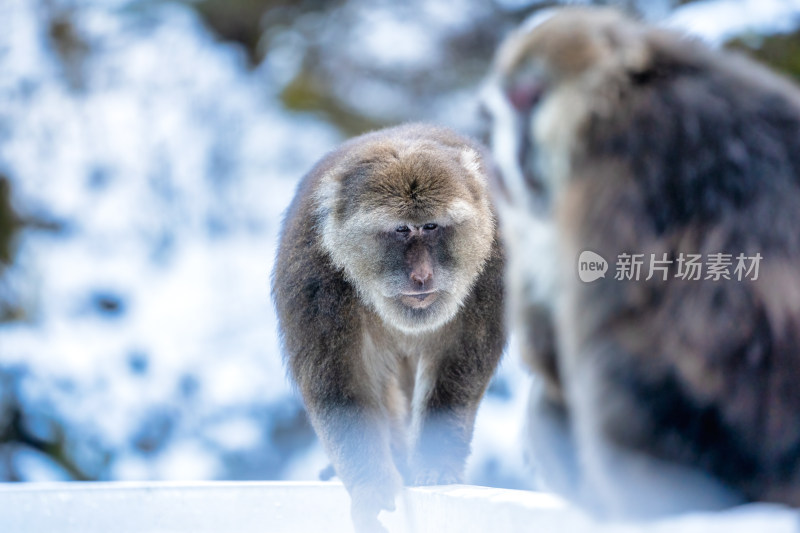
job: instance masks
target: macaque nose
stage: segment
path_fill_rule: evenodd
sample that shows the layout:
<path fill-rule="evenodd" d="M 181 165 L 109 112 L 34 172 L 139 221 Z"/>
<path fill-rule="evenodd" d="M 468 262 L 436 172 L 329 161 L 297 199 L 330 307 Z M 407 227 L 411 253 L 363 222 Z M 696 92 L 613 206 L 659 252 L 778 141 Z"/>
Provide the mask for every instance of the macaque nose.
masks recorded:
<path fill-rule="evenodd" d="M 413 283 L 417 285 L 421 288 L 424 288 L 425 284 L 431 282 L 433 278 L 433 273 L 431 268 L 426 264 L 416 266 L 410 273 L 410 278 Z"/>

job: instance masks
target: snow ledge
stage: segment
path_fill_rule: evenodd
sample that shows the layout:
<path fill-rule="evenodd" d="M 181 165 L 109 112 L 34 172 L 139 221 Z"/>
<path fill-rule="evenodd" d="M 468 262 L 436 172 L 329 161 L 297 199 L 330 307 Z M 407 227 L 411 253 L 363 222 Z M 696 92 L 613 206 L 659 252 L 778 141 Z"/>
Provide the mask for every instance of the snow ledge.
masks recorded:
<path fill-rule="evenodd" d="M 35 532 L 74 533 L 156 533 L 203 532 L 247 533 L 352 532 L 349 517 L 349 498 L 341 484 L 333 482 L 207 482 L 196 483 L 147 482 L 143 483 L 50 483 L 0 484 L 0 531 L 11 533 Z M 750 505 L 719 513 L 689 514 L 646 523 L 597 523 L 554 496 L 543 493 L 462 485 L 407 488 L 398 500 L 398 511 L 381 515 L 391 532 L 513 532 L 517 531 L 631 533 L 635 531 L 721 533 L 764 531 L 775 533 L 800 531 L 800 520 L 797 511 L 765 504 Z"/>

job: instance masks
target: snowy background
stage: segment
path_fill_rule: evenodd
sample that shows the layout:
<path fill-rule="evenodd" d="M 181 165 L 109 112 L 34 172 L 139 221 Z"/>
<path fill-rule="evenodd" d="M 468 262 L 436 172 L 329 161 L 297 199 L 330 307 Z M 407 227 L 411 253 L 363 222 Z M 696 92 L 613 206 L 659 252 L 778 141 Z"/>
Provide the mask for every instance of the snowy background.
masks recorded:
<path fill-rule="evenodd" d="M 314 479 L 326 461 L 282 366 L 268 285 L 281 217 L 299 179 L 313 163 L 345 138 L 370 129 L 409 120 L 441 122 L 480 137 L 483 133 L 476 98 L 494 48 L 505 33 L 536 10 L 536 1 L 415 0 L 404 4 L 361 0 L 204 0 L 169 3 L 161 0 L 0 0 L 0 481 L 200 479 Z M 689 3 L 670 15 L 673 1 L 638 2 L 644 15 L 699 33 L 718 45 L 734 42 L 797 76 L 800 1 L 734 0 Z M 511 349 L 480 410 L 467 482 L 503 487 L 532 488 L 517 441 L 529 379 Z"/>

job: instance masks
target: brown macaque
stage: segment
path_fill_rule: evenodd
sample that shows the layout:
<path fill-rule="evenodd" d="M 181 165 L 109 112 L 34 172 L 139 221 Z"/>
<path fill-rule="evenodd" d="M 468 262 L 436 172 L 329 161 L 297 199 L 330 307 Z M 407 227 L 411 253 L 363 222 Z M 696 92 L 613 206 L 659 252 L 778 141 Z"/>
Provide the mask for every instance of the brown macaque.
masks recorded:
<path fill-rule="evenodd" d="M 611 9 L 573 7 L 556 10 L 537 24 L 514 33 L 498 52 L 485 102 L 494 121 L 493 149 L 502 173 L 496 203 L 508 250 L 509 288 L 524 355 L 545 383 L 543 394 L 532 399 L 529 436 L 534 457 L 545 438 L 537 430 L 547 426 L 566 435 L 563 446 L 576 454 L 564 459 L 566 473 L 555 474 L 557 488 L 605 516 L 648 516 L 755 501 L 800 505 L 800 99 L 800 91 L 793 83 L 741 55 L 715 49 L 682 35 L 632 20 Z M 605 275 L 581 280 L 581 254 L 590 251 L 609 263 Z M 701 274 L 686 277 L 687 258 L 700 256 Z M 643 254 L 640 276 L 624 268 L 634 254 Z M 713 274 L 713 258 L 729 261 L 725 276 Z M 558 465 L 539 463 L 544 472 Z M 746 259 L 743 278 L 738 259 Z"/>
<path fill-rule="evenodd" d="M 337 473 L 352 497 L 351 511 L 357 531 L 382 531 L 377 515 L 381 509 L 393 510 L 396 493 L 403 484 L 428 485 L 462 482 L 477 408 L 505 346 L 503 256 L 487 188 L 490 169 L 481 146 L 445 128 L 412 124 L 361 135 L 323 158 L 302 180 L 285 219 L 273 277 L 273 291 L 288 368 L 301 393 L 313 425 Z"/>

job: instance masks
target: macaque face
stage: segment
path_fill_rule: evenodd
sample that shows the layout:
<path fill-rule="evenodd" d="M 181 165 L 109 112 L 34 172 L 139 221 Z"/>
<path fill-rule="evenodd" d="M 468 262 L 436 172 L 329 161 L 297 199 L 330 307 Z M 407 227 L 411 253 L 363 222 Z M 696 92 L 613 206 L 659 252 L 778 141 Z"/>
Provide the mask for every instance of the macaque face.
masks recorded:
<path fill-rule="evenodd" d="M 426 309 L 437 299 L 444 277 L 444 265 L 448 258 L 444 244 L 446 230 L 433 221 L 419 225 L 409 223 L 400 225 L 391 233 L 382 233 L 379 237 L 381 244 L 381 253 L 386 259 L 384 264 L 387 268 L 383 276 L 386 281 L 384 296 L 398 299 L 401 304 L 413 309 Z"/>
<path fill-rule="evenodd" d="M 474 161 L 472 153 L 453 151 L 453 159 L 443 159 L 441 151 L 428 153 L 417 145 L 411 158 L 399 153 L 394 157 L 371 158 L 356 165 L 357 170 L 331 179 L 330 188 L 335 190 L 336 202 L 323 199 L 336 217 L 326 232 L 326 244 L 337 264 L 343 268 L 348 278 L 359 290 L 360 295 L 371 304 L 386 323 L 408 333 L 434 330 L 454 317 L 480 271 L 491 249 L 494 227 L 484 221 L 493 219 L 486 196 L 485 183 L 469 165 Z"/>
<path fill-rule="evenodd" d="M 414 328 L 428 329 L 446 319 L 457 305 L 453 291 L 454 271 L 457 267 L 453 252 L 448 245 L 458 228 L 442 225 L 438 222 L 409 222 L 400 224 L 392 231 L 378 233 L 375 238 L 377 242 L 376 251 L 384 260 L 378 264 L 380 270 L 377 274 L 380 286 L 378 290 L 385 307 L 393 315 L 401 317 L 402 323 L 414 324 Z"/>
<path fill-rule="evenodd" d="M 623 108 L 631 78 L 645 69 L 649 58 L 646 42 L 641 35 L 642 29 L 613 10 L 567 9 L 568 16 L 541 16 L 536 25 L 528 26 L 511 35 L 498 51 L 489 85 L 483 99 L 492 121 L 492 143 L 503 181 L 500 199 L 537 215 L 547 211 L 570 178 L 572 162 L 582 156 L 577 139 L 583 138 L 592 117 L 600 119 Z"/>

